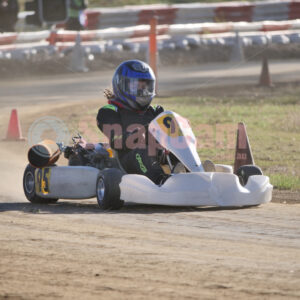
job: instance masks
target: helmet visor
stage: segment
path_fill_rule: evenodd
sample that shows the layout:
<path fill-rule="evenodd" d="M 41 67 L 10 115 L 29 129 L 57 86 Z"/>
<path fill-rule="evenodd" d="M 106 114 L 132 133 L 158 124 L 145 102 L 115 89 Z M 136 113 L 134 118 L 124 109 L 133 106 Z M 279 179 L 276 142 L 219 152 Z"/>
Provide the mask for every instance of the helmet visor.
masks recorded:
<path fill-rule="evenodd" d="M 131 78 L 125 77 L 123 81 L 123 91 L 124 91 L 128 94 L 138 97 L 153 97 L 155 93 L 155 81 L 150 79 L 145 79 Z"/>

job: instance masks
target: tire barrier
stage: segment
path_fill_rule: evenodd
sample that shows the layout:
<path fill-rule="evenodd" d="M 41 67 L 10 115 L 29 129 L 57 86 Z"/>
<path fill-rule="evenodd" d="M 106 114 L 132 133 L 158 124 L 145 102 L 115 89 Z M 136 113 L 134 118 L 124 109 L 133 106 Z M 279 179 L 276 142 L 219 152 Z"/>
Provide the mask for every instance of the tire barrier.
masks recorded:
<path fill-rule="evenodd" d="M 233 49 L 238 42 L 241 48 L 245 49 L 253 47 L 266 47 L 284 45 L 300 45 L 300 31 L 291 30 L 287 31 L 263 32 L 240 32 L 238 40 L 235 33 L 222 33 L 202 35 L 194 34 L 179 36 L 162 35 L 157 37 L 157 47 L 159 51 L 169 51 L 182 50 L 186 51 L 206 47 L 225 47 Z M 68 56 L 73 50 L 75 42 L 58 42 L 54 45 L 50 45 L 46 40 L 38 43 L 28 43 L 5 45 L 0 46 L 0 62 L 6 60 L 39 62 L 44 61 L 49 61 Z M 86 57 L 91 60 L 96 56 L 100 56 L 105 54 L 112 55 L 119 55 L 123 52 L 132 55 L 140 55 L 145 56 L 148 50 L 148 38 L 135 38 L 108 40 L 92 41 L 82 41 L 80 46 L 83 50 Z"/>

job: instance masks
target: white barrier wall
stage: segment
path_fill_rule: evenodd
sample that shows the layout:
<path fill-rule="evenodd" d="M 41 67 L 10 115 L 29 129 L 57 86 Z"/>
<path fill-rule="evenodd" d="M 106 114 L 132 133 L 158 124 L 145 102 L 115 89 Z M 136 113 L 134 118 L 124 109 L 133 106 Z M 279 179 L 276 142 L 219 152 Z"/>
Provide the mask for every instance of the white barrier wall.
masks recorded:
<path fill-rule="evenodd" d="M 234 2 L 202 3 L 180 4 L 169 5 L 163 4 L 157 5 L 131 6 L 127 6 L 120 8 L 101 8 L 87 9 L 85 12 L 86 25 L 88 29 L 100 29 L 112 27 L 125 27 L 143 24 L 149 24 L 150 19 L 156 15 L 159 24 L 184 24 L 193 23 L 216 22 L 236 22 L 243 21 L 250 22 L 266 20 L 273 21 L 287 20 L 300 18 L 300 0 L 269 0 L 267 1 L 241 2 Z"/>

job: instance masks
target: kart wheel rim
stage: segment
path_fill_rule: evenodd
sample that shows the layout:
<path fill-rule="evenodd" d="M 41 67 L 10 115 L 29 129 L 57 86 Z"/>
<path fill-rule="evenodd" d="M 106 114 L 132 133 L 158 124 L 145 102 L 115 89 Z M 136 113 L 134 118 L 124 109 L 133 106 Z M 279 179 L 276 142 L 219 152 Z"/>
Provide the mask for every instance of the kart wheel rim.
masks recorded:
<path fill-rule="evenodd" d="M 105 192 L 105 187 L 103 178 L 100 178 L 98 182 L 97 190 L 97 194 L 99 202 L 101 203 L 103 200 Z"/>
<path fill-rule="evenodd" d="M 31 193 L 34 191 L 34 177 L 32 173 L 27 173 L 25 177 L 25 188 L 26 192 L 30 194 Z"/>

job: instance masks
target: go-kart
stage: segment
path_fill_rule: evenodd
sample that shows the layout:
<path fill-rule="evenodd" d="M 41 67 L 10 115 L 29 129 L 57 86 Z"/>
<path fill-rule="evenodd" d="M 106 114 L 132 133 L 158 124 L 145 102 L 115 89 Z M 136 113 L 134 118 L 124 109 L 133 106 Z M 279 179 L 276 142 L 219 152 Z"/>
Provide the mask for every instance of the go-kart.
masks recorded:
<path fill-rule="evenodd" d="M 23 185 L 26 198 L 33 203 L 53 203 L 60 199 L 83 199 L 96 197 L 100 207 L 104 209 L 119 209 L 127 202 L 146 204 L 181 206 L 254 206 L 271 201 L 273 188 L 268 177 L 263 175 L 260 168 L 252 164 L 239 166 L 234 173 L 232 166 L 207 162 L 202 163 L 196 149 L 196 139 L 188 121 L 172 111 L 165 111 L 156 117 L 148 126 L 148 130 L 162 150 L 165 164 L 164 169 L 168 174 L 167 179 L 158 184 L 154 184 L 150 179 L 143 175 L 133 174 L 127 174 L 120 163 L 116 152 L 112 150 L 105 143 L 93 144 L 87 144 L 80 135 L 73 137 L 73 146 L 65 146 L 61 143 L 50 142 L 44 141 L 30 148 L 28 155 L 29 163 L 24 171 Z M 56 161 L 62 152 L 68 160 L 68 166 L 55 166 Z M 248 154 L 236 152 L 236 159 L 244 158 Z M 247 134 L 243 137 L 248 141 Z"/>

